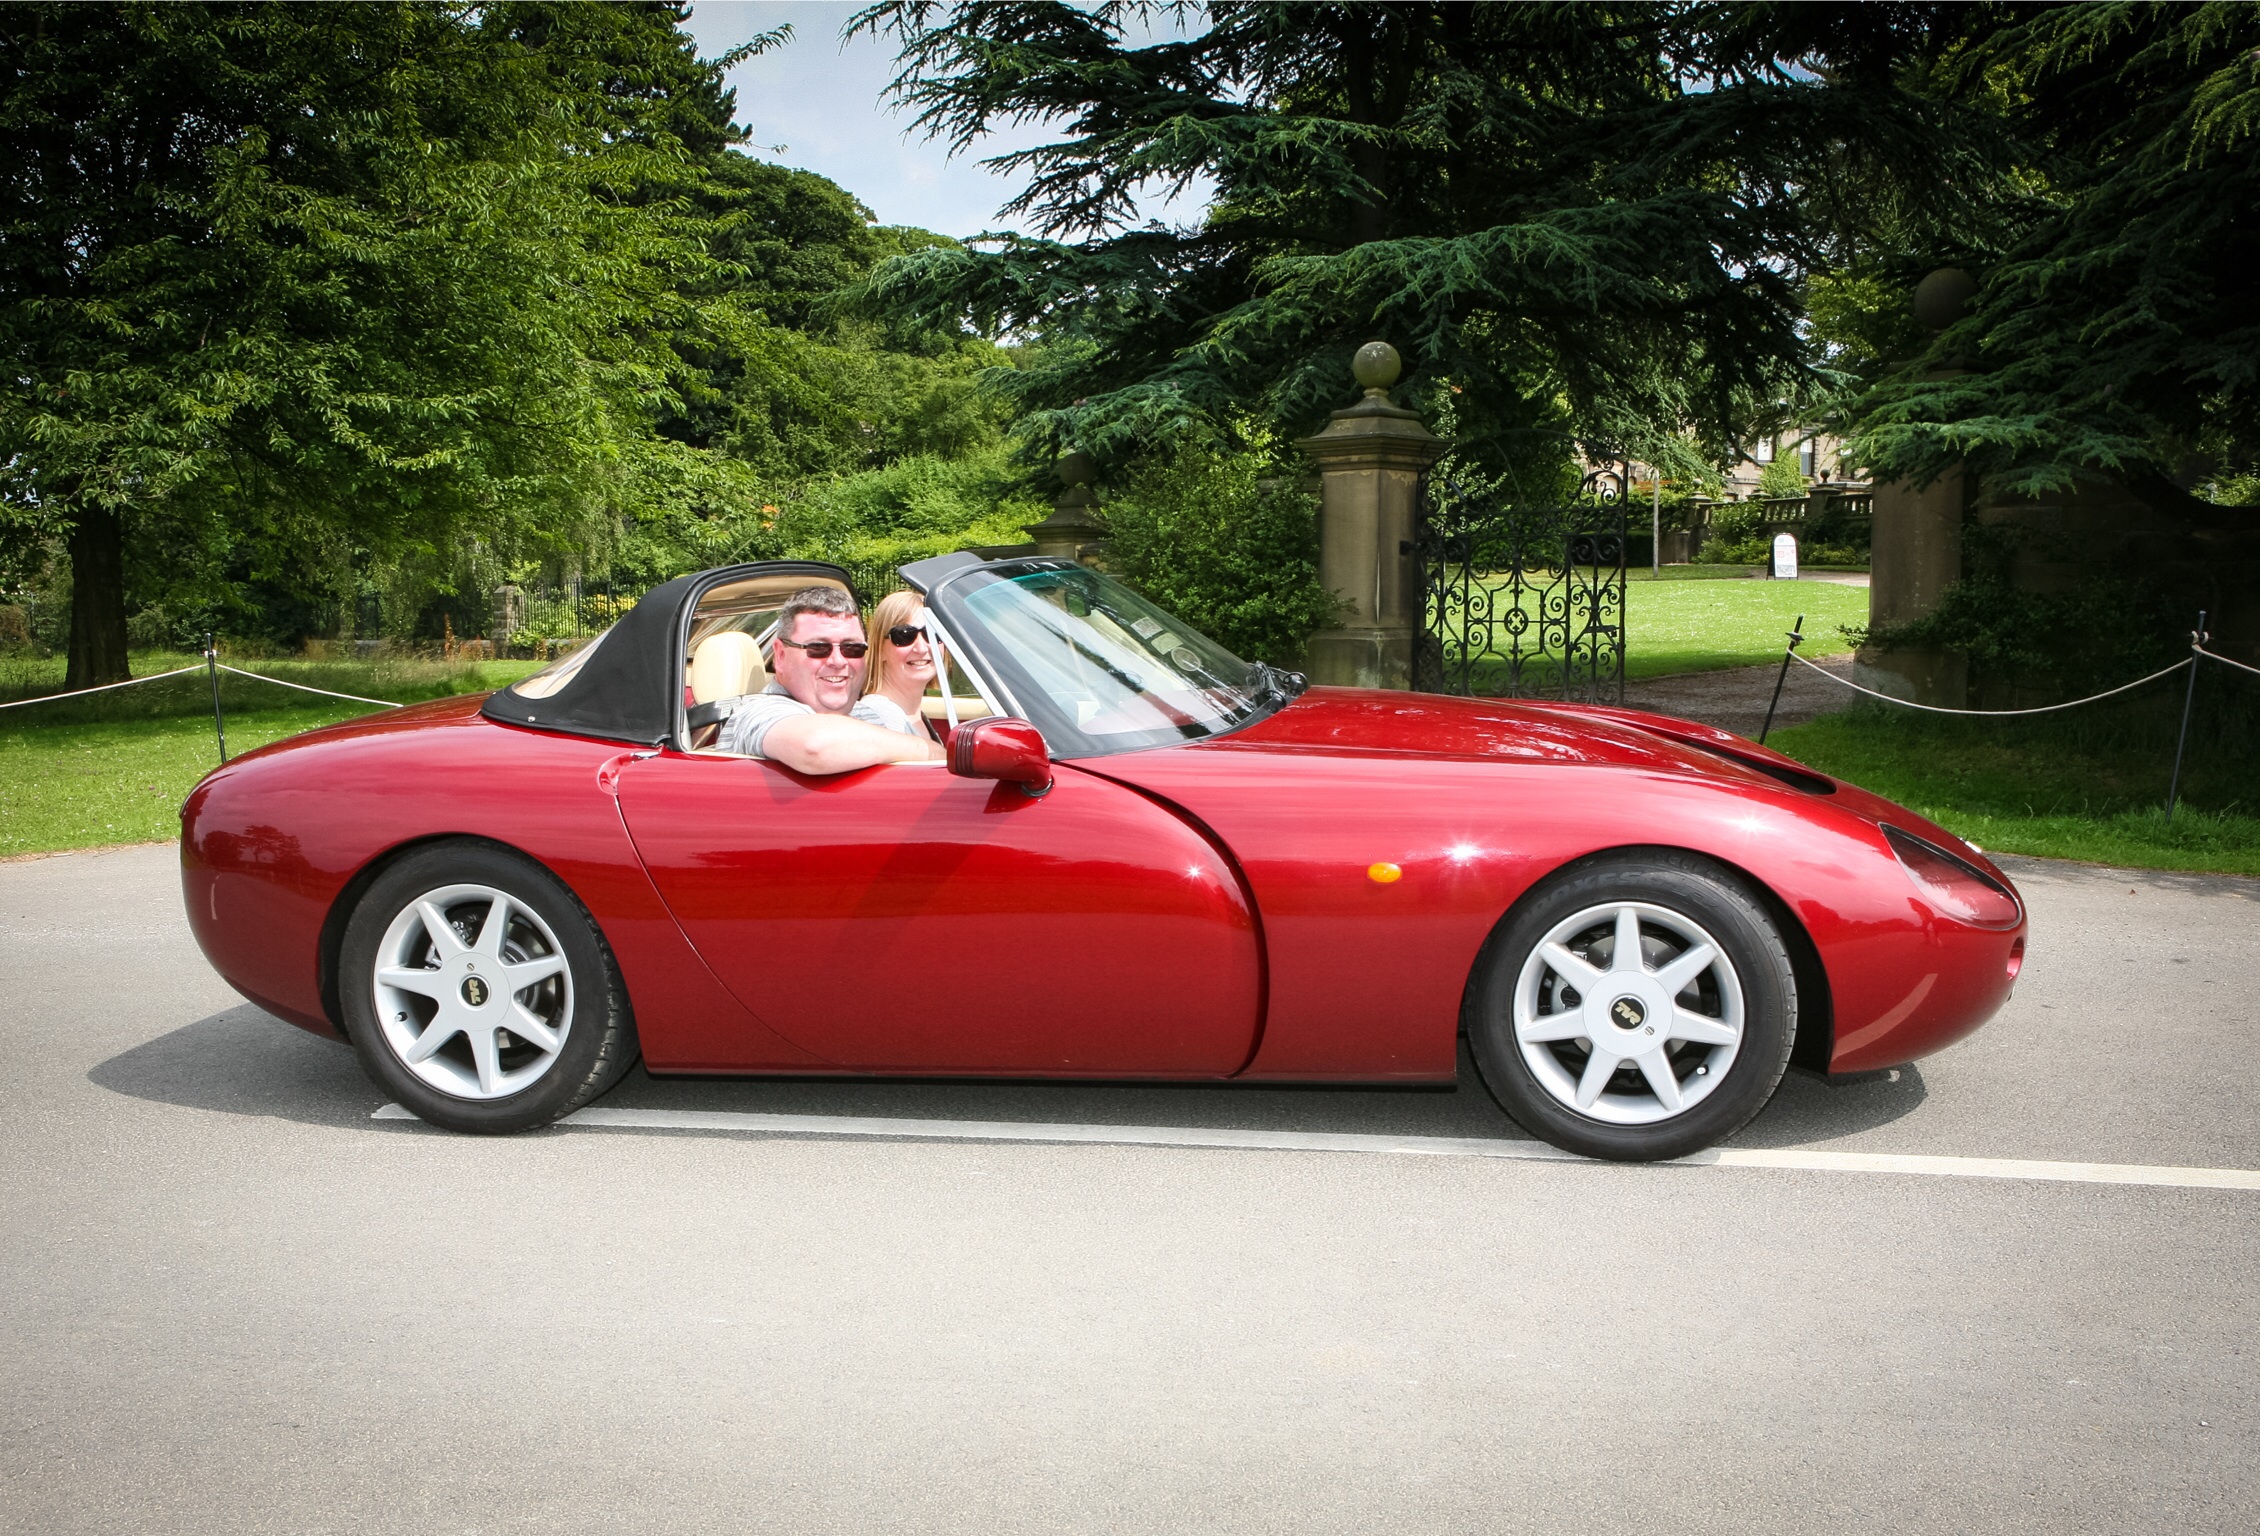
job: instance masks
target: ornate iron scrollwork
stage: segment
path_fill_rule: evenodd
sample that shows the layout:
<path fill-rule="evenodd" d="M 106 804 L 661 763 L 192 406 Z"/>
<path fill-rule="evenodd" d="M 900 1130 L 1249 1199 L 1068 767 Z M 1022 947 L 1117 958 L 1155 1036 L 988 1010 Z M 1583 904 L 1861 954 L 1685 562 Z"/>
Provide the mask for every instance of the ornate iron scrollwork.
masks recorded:
<path fill-rule="evenodd" d="M 1626 516 L 1622 472 L 1607 468 L 1587 477 L 1588 498 L 1568 505 L 1534 506 L 1513 503 L 1456 472 L 1433 473 L 1425 479 L 1418 545 L 1425 599 L 1424 633 L 1416 664 L 1415 685 L 1425 691 L 1491 696 L 1539 696 L 1595 702 L 1622 702 L 1624 678 Z"/>

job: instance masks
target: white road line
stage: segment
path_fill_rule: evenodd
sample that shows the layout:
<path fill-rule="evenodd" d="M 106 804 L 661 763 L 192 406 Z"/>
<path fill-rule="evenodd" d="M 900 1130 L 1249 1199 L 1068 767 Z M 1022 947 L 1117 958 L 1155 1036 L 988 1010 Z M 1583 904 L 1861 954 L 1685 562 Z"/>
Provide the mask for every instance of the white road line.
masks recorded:
<path fill-rule="evenodd" d="M 596 1106 L 580 1110 L 560 1123 L 569 1127 L 757 1133 L 771 1135 L 1092 1144 L 1401 1154 L 1583 1163 L 1586 1159 L 1537 1141 L 1301 1131 L 1003 1122 L 654 1109 Z M 1674 1161 L 1681 1166 L 1742 1167 L 2260 1191 L 2260 1170 L 1733 1147 L 1711 1149 Z M 372 1116 L 384 1120 L 415 1120 L 407 1108 L 388 1102 Z"/>

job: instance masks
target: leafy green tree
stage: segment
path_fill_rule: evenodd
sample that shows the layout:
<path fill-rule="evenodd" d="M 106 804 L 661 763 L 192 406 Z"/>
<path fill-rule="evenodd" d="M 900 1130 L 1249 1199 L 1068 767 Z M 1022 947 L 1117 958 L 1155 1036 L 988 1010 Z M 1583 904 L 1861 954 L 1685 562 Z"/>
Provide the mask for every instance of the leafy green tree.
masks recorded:
<path fill-rule="evenodd" d="M 1164 457 L 1150 459 L 1107 504 L 1108 564 L 1157 602 L 1247 658 L 1293 667 L 1299 663 L 1311 634 L 1334 618 L 1339 602 L 1318 578 L 1317 498 L 1259 452 L 1226 452 L 1188 440 Z"/>
<path fill-rule="evenodd" d="M 697 292 L 714 259 L 684 200 L 698 165 L 729 139 L 729 96 L 680 31 L 678 7 L 423 3 L 379 6 L 21 4 L 0 15 L 0 314 L 0 462 L 8 465 L 6 516 L 62 535 L 71 561 L 70 685 L 125 676 L 128 560 L 137 550 L 181 581 L 290 580 L 370 554 L 423 557 L 473 536 L 497 548 L 536 548 L 686 477 L 682 446 L 651 437 L 649 419 L 681 382 L 672 336 L 747 331 L 751 318 Z"/>
<path fill-rule="evenodd" d="M 1870 293 L 1833 292 L 1825 318 L 1840 335 L 1869 335 L 1868 351 L 1912 360 L 1882 375 L 1852 404 L 1853 452 L 1884 476 L 1926 481 L 1962 462 L 2014 494 L 2059 490 L 2086 476 L 2115 476 L 2153 503 L 2189 509 L 2178 483 L 2210 469 L 2228 486 L 2260 465 L 2260 87 L 2260 6 L 2240 0 L 2188 5 L 2115 2 L 1991 13 L 1995 23 L 1938 71 L 1937 90 L 1995 100 L 2019 147 L 2028 198 L 1972 233 L 1982 288 L 1962 319 L 1924 349 L 1904 321 L 1906 289 L 1869 274 Z"/>
<path fill-rule="evenodd" d="M 1805 477 L 1800 473 L 1795 456 L 1777 455 L 1761 468 L 1756 490 L 1761 498 L 1791 498 L 1804 496 L 1807 492 Z"/>
<path fill-rule="evenodd" d="M 650 584 L 686 570 L 750 559 L 809 558 L 840 562 L 873 581 L 885 580 L 898 564 L 967 547 L 1019 543 L 1024 526 L 1040 519 L 1050 510 L 1032 493 L 1028 471 L 1012 464 L 1001 438 L 959 455 L 908 454 L 877 468 L 815 476 L 776 492 L 774 502 L 705 510 L 696 496 L 682 495 L 638 518 L 619 541 L 612 567 L 629 580 Z"/>
<path fill-rule="evenodd" d="M 878 468 L 908 454 L 969 454 L 999 439 L 1004 412 L 975 387 L 982 369 L 1010 365 L 1004 351 L 958 327 L 876 323 L 839 314 L 834 298 L 892 255 L 955 243 L 923 230 L 877 226 L 854 196 L 824 177 L 729 153 L 709 165 L 694 200 L 713 230 L 711 291 L 767 322 L 730 339 L 695 335 L 677 343 L 694 372 L 682 405 L 659 422 L 662 434 L 742 459 L 769 481 Z"/>
<path fill-rule="evenodd" d="M 1456 384 L 1466 452 L 1549 475 L 1575 440 L 1674 468 L 1717 457 L 1816 385 L 1800 334 L 1798 274 L 1836 261 L 1880 202 L 1902 219 L 1950 224 L 1992 172 L 1988 143 L 1954 104 L 1901 89 L 1902 69 L 1950 45 L 1962 24 L 1952 6 L 1307 4 L 954 4 L 899 0 L 865 9 L 852 25 L 900 42 L 899 92 L 927 131 L 965 150 L 1002 124 L 1061 124 L 1061 138 L 989 162 L 1029 176 L 1011 211 L 1030 215 L 1043 234 L 918 251 L 879 268 L 865 296 L 881 313 L 1045 337 L 1045 360 L 999 381 L 1042 443 L 1073 442 L 1113 460 L 1219 428 L 1245 407 L 1269 427 L 1305 431 L 1342 398 L 1349 354 L 1376 335 L 1406 352 L 1415 403 Z M 1141 193 L 1212 185 L 1211 211 L 1196 228 L 1133 225 Z M 1206 24 L 1189 36 L 1132 46 L 1132 22 L 1189 17 Z"/>

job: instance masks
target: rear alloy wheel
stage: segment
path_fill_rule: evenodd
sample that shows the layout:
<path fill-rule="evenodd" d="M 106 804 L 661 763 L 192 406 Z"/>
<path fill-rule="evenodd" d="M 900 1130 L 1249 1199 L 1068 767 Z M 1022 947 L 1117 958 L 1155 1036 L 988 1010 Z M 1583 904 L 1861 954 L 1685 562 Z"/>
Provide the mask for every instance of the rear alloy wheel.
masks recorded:
<path fill-rule="evenodd" d="M 1595 861 L 1572 871 L 1525 903 L 1488 948 L 1474 992 L 1470 1043 L 1486 1081 L 1512 1117 L 1551 1143 L 1588 1156 L 1642 1162 L 1685 1155 L 1732 1135 L 1768 1102 L 1785 1069 L 1796 1027 L 1796 989 L 1789 956 L 1771 917 L 1737 877 L 1696 857 L 1660 853 Z"/>
<path fill-rule="evenodd" d="M 571 893 L 533 861 L 485 844 L 448 844 L 417 852 L 380 876 L 355 909 L 341 951 L 341 993 L 349 1035 L 372 1079 L 422 1119 L 457 1130 L 498 1133 L 544 1125 L 597 1096 L 635 1059 L 635 1034 L 616 967 L 593 920 Z"/>

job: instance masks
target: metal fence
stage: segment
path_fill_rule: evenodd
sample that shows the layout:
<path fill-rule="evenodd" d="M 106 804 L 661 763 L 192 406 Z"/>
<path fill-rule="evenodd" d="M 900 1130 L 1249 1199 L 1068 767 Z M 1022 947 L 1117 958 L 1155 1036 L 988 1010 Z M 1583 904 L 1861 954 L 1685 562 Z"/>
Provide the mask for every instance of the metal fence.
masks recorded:
<path fill-rule="evenodd" d="M 1415 666 L 1415 686 L 1425 691 L 1488 696 L 1540 696 L 1595 702 L 1623 701 L 1627 522 L 1622 473 L 1606 469 L 1588 477 L 1583 498 L 1564 505 L 1523 505 L 1448 473 L 1425 479 L 1417 550 L 1424 595 L 1424 634 Z"/>

